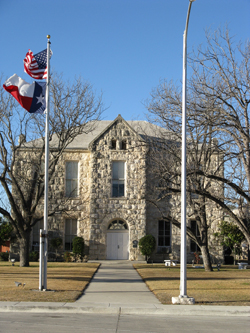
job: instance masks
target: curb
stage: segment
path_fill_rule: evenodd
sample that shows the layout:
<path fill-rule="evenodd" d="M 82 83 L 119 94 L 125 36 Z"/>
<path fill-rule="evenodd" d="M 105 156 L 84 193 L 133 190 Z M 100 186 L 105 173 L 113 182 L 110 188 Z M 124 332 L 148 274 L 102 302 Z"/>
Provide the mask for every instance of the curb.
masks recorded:
<path fill-rule="evenodd" d="M 109 307 L 90 307 L 69 306 L 68 304 L 64 306 L 38 306 L 18 305 L 0 306 L 0 312 L 19 312 L 42 313 L 94 313 L 106 314 L 141 315 L 145 315 L 160 316 L 164 315 L 179 316 L 225 316 L 233 316 L 250 317 L 250 306 L 227 307 L 225 306 L 209 306 L 195 305 L 191 306 L 179 305 L 170 305 L 165 307 L 157 308 L 153 308 Z"/>

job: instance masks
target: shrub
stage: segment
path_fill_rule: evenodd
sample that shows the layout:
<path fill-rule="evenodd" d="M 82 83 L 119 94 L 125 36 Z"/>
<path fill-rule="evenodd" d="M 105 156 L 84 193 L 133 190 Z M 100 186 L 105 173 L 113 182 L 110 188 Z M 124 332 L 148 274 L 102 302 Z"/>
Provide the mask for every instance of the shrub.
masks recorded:
<path fill-rule="evenodd" d="M 194 258 L 195 256 L 194 262 L 197 264 L 199 264 L 201 260 L 200 255 L 199 257 L 199 253 L 194 252 Z"/>
<path fill-rule="evenodd" d="M 156 241 L 154 236 L 150 235 L 147 235 L 143 237 L 139 240 L 139 248 L 141 253 L 146 256 L 146 261 L 147 259 L 147 257 L 151 255 L 154 250 L 156 246 Z"/>
<path fill-rule="evenodd" d="M 2 221 L 1 216 L 0 218 L 0 245 L 4 245 L 6 240 L 7 241 L 11 239 L 13 228 L 9 223 L 5 222 Z"/>
<path fill-rule="evenodd" d="M 242 252 L 242 248 L 241 244 L 245 237 L 238 227 L 233 223 L 232 223 L 225 221 L 221 221 L 220 225 L 219 226 L 219 232 L 218 232 L 214 234 L 220 241 L 221 245 L 222 245 L 228 248 L 233 252 L 234 256 L 234 261 L 236 261 L 236 255 L 240 255 Z"/>
<path fill-rule="evenodd" d="M 57 252 L 58 250 L 61 246 L 63 242 L 62 238 L 58 237 L 56 237 L 51 239 L 50 240 L 50 244 L 52 248 L 56 251 L 56 262 L 57 260 Z"/>
<path fill-rule="evenodd" d="M 71 253 L 67 251 L 64 253 L 64 261 L 67 262 L 71 262 Z"/>
<path fill-rule="evenodd" d="M 39 257 L 39 252 L 35 251 L 31 252 L 29 254 L 29 260 L 34 262 L 38 261 Z"/>
<path fill-rule="evenodd" d="M 57 251 L 59 249 L 63 242 L 62 238 L 58 237 L 56 237 L 51 239 L 50 238 L 50 243 L 51 247 Z"/>
<path fill-rule="evenodd" d="M 75 237 L 73 240 L 73 252 L 75 259 L 76 260 L 79 255 L 81 261 L 82 262 L 84 255 L 84 239 L 81 237 Z"/>
<path fill-rule="evenodd" d="M 0 260 L 3 261 L 8 261 L 9 259 L 9 252 L 0 252 Z"/>

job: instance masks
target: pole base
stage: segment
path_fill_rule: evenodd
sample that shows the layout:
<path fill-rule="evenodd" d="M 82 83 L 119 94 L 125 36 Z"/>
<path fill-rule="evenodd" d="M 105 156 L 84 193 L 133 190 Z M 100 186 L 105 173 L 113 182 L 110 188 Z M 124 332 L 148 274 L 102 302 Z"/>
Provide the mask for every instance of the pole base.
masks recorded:
<path fill-rule="evenodd" d="M 193 297 L 183 296 L 179 296 L 177 297 L 172 297 L 172 304 L 190 305 L 194 305 L 195 303 L 195 299 Z"/>

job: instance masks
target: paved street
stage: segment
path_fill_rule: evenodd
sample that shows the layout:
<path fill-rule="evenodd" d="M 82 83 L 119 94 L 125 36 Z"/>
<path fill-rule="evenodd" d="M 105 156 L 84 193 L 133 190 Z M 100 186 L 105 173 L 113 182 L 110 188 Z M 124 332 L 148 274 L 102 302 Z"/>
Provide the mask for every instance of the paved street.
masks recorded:
<path fill-rule="evenodd" d="M 0 313 L 0 332 L 38 333 L 41 332 L 45 333 L 50 332 L 54 333 L 75 332 L 101 333 L 126 332 L 153 332 L 157 333 L 174 332 L 228 332 L 249 332 L 250 317 L 236 317 L 194 316 L 158 316 L 103 314 L 71 314 L 67 313 L 57 314 L 22 313 L 18 312 L 16 313 Z"/>

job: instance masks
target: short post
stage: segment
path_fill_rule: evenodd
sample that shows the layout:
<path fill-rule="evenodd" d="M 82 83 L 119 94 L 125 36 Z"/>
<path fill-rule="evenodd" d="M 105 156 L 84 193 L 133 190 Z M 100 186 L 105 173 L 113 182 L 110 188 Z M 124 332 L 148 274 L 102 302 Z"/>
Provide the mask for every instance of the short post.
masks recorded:
<path fill-rule="evenodd" d="M 42 229 L 40 229 L 40 235 L 39 252 L 39 291 L 42 291 L 44 288 L 44 254 L 44 230 Z"/>

